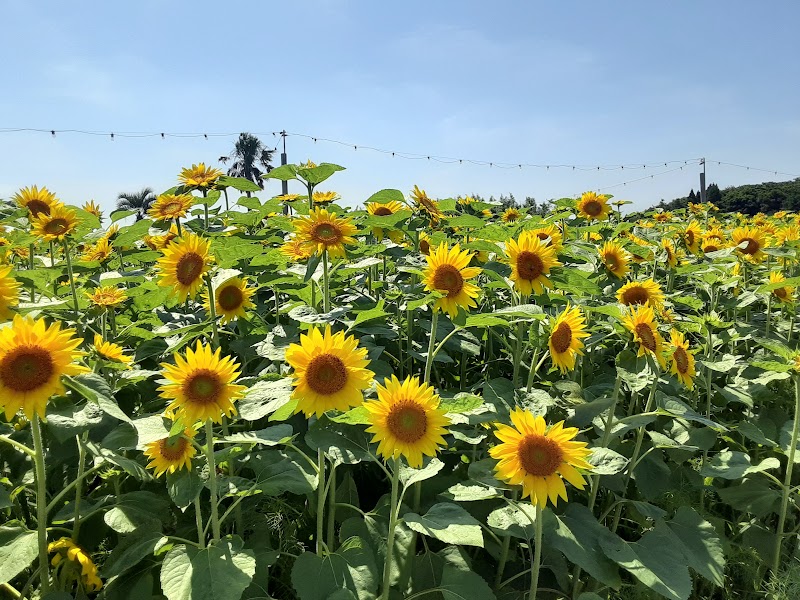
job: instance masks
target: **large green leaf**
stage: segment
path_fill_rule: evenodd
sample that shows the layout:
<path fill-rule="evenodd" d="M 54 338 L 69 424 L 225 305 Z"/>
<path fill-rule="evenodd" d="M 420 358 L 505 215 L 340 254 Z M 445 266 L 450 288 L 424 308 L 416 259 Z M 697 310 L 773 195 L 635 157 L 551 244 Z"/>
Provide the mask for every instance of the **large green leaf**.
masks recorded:
<path fill-rule="evenodd" d="M 249 421 L 255 421 L 273 413 L 291 400 L 292 388 L 292 378 L 288 377 L 274 381 L 259 381 L 247 389 L 244 396 L 237 404 L 240 417 Z"/>
<path fill-rule="evenodd" d="M 315 489 L 317 482 L 317 476 L 307 462 L 296 451 L 286 452 L 274 450 L 268 450 L 257 454 L 251 459 L 251 465 L 255 473 L 258 487 L 264 494 L 277 496 L 285 492 L 297 494 L 307 494 Z"/>
<path fill-rule="evenodd" d="M 300 600 L 326 600 L 339 589 L 349 590 L 359 600 L 374 600 L 377 596 L 380 574 L 375 563 L 375 558 L 362 538 L 358 537 L 349 537 L 336 552 L 322 557 L 310 552 L 305 552 L 296 559 L 291 573 L 292 583 Z"/>
<path fill-rule="evenodd" d="M 410 529 L 449 544 L 464 545 L 483 547 L 484 543 L 480 523 L 459 505 L 451 503 L 437 503 L 423 516 L 413 513 L 408 513 L 403 517 L 406 524 Z"/>
<path fill-rule="evenodd" d="M 131 422 L 131 419 L 119 407 L 114 397 L 113 392 L 104 378 L 98 374 L 92 373 L 86 373 L 75 377 L 65 376 L 63 379 L 66 386 L 79 394 L 88 400 L 96 404 L 106 413 L 125 422 Z"/>
<path fill-rule="evenodd" d="M 37 533 L 20 526 L 5 526 L 0 528 L 0 583 L 8 582 L 31 564 L 38 554 Z"/>
<path fill-rule="evenodd" d="M 724 583 L 725 558 L 721 541 L 713 525 L 705 520 L 692 508 L 685 506 L 680 506 L 677 511 L 675 517 L 667 524 L 684 546 L 684 553 L 686 561 L 692 569 L 706 579 L 718 586 L 722 587 Z"/>
<path fill-rule="evenodd" d="M 138 564 L 147 557 L 153 555 L 156 549 L 166 544 L 169 540 L 158 532 L 148 531 L 141 534 L 127 536 L 114 548 L 103 566 L 102 575 L 104 579 L 119 575 Z"/>

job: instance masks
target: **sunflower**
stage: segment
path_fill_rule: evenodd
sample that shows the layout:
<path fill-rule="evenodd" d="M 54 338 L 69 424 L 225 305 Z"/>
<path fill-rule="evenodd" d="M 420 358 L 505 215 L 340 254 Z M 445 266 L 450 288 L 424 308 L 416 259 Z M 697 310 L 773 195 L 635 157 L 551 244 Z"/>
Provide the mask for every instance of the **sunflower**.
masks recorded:
<path fill-rule="evenodd" d="M 150 460 L 146 467 L 154 470 L 156 479 L 165 473 L 171 474 L 182 469 L 191 470 L 191 459 L 196 455 L 196 450 L 192 442 L 196 433 L 192 427 L 188 427 L 181 434 L 148 443 L 145 447 L 144 453 Z"/>
<path fill-rule="evenodd" d="M 77 583 L 79 577 L 85 592 L 95 592 L 100 590 L 103 584 L 98 574 L 98 570 L 91 557 L 84 549 L 79 546 L 70 538 L 63 537 L 50 543 L 47 548 L 48 553 L 57 553 L 51 560 L 51 566 L 57 566 L 62 564 L 65 558 L 79 568 L 81 572 L 68 571 L 70 578 Z"/>
<path fill-rule="evenodd" d="M 191 168 L 183 168 L 178 177 L 179 181 L 186 187 L 204 188 L 208 188 L 214 185 L 219 177 L 223 175 L 222 171 L 214 168 L 207 167 L 202 162 L 196 165 L 192 164 Z"/>
<path fill-rule="evenodd" d="M 35 218 L 42 214 L 46 215 L 49 214 L 52 207 L 60 203 L 54 194 L 45 187 L 40 189 L 36 186 L 22 188 L 17 194 L 12 197 L 21 207 L 27 208 L 30 213 L 31 217 Z"/>
<path fill-rule="evenodd" d="M 465 196 L 467 197 L 459 197 L 457 200 L 457 204 L 461 206 L 468 206 L 474 203 L 475 199 L 474 198 L 470 196 Z M 419 192 L 418 188 L 415 185 L 415 192 Z"/>
<path fill-rule="evenodd" d="M 243 319 L 246 315 L 246 310 L 256 307 L 251 300 L 255 290 L 247 287 L 247 278 L 234 277 L 224 282 L 214 290 L 215 302 L 215 311 L 217 315 L 221 317 L 221 323 L 224 324 L 241 317 Z M 206 311 L 210 313 L 210 298 L 206 290 L 205 299 L 205 303 Z"/>
<path fill-rule="evenodd" d="M 122 363 L 123 364 L 130 367 L 132 360 L 132 358 L 123 354 L 123 348 L 115 343 L 104 341 L 101 335 L 95 334 L 93 341 L 93 345 L 96 352 L 102 358 L 112 362 Z"/>
<path fill-rule="evenodd" d="M 662 238 L 661 245 L 666 254 L 666 259 L 667 265 L 671 268 L 675 268 L 678 263 L 678 259 L 674 243 L 672 239 L 668 238 Z"/>
<path fill-rule="evenodd" d="M 299 262 L 308 259 L 312 254 L 304 243 L 300 240 L 296 238 L 292 238 L 285 242 L 280 248 L 281 253 L 292 261 Z"/>
<path fill-rule="evenodd" d="M 295 411 L 302 412 L 308 417 L 314 414 L 319 417 L 327 411 L 334 409 L 344 411 L 361 404 L 363 400 L 363 390 L 368 388 L 375 374 L 366 368 L 370 362 L 367 358 L 367 349 L 358 347 L 358 340 L 353 336 L 345 336 L 344 332 L 332 334 L 329 324 L 323 333 L 317 328 L 311 329 L 308 334 L 300 335 L 300 344 L 291 344 L 286 352 L 286 360 L 294 370 L 293 374 L 295 387 L 292 397 L 298 401 Z"/>
<path fill-rule="evenodd" d="M 296 194 L 287 194 L 283 195 L 279 195 L 274 198 L 285 203 L 292 203 L 301 198 L 306 197 Z"/>
<path fill-rule="evenodd" d="M 421 231 L 419 234 L 419 249 L 422 254 L 427 256 L 430 252 L 430 237 L 426 233 Z"/>
<path fill-rule="evenodd" d="M 32 233 L 42 238 L 47 241 L 60 241 L 64 240 L 66 236 L 73 232 L 77 225 L 78 221 L 76 213 L 62 204 L 52 205 L 49 213 L 40 213 L 38 216 L 33 218 L 32 227 Z"/>
<path fill-rule="evenodd" d="M 686 247 L 691 253 L 696 254 L 699 252 L 699 246 L 702 235 L 702 232 L 699 225 L 696 221 L 691 221 L 681 233 L 682 239 Z"/>
<path fill-rule="evenodd" d="M 498 424 L 495 436 L 502 442 L 489 450 L 490 455 L 499 461 L 495 468 L 497 479 L 522 487 L 522 498 L 530 497 L 532 502 L 542 508 L 546 506 L 548 499 L 556 506 L 559 497 L 567 501 L 567 496 L 564 479 L 579 489 L 584 489 L 585 481 L 578 469 L 592 470 L 592 466 L 585 459 L 590 453 L 585 442 L 573 441 L 578 432 L 578 428 L 564 428 L 564 421 L 559 422 L 548 428 L 544 418 L 517 407 L 512 410 L 510 416 L 513 426 Z"/>
<path fill-rule="evenodd" d="M 761 262 L 766 254 L 762 251 L 766 245 L 766 241 L 763 233 L 756 228 L 746 227 L 738 227 L 732 233 L 733 246 L 736 246 L 738 251 L 747 259 L 754 262 Z"/>
<path fill-rule="evenodd" d="M 673 217 L 672 213 L 666 211 L 664 212 L 659 212 L 653 215 L 654 220 L 659 223 L 665 223 L 671 221 Z"/>
<path fill-rule="evenodd" d="M 507 240 L 505 250 L 511 265 L 511 278 L 520 294 L 527 296 L 534 292 L 538 294 L 543 293 L 545 287 L 552 287 L 548 277 L 551 267 L 562 265 L 556 257 L 554 248 L 543 241 L 535 232 L 525 231 L 519 236 L 518 240 Z"/>
<path fill-rule="evenodd" d="M 636 305 L 646 305 L 655 308 L 659 308 L 663 305 L 664 299 L 664 295 L 658 283 L 652 279 L 648 279 L 640 282 L 631 282 L 627 283 L 620 288 L 617 293 L 618 302 L 627 306 Z"/>
<path fill-rule="evenodd" d="M 331 203 L 340 198 L 339 194 L 333 191 L 329 191 L 325 192 L 316 191 L 312 193 L 312 198 L 315 205 L 318 204 L 323 205 Z"/>
<path fill-rule="evenodd" d="M 90 292 L 86 292 L 88 299 L 97 306 L 105 308 L 118 306 L 127 299 L 127 295 L 125 291 L 114 286 L 101 286 Z"/>
<path fill-rule="evenodd" d="M 584 193 L 581 198 L 577 203 L 576 207 L 580 216 L 587 220 L 594 220 L 603 221 L 608 219 L 611 212 L 611 208 L 608 203 L 609 198 L 605 195 L 599 195 L 594 192 L 589 191 Z"/>
<path fill-rule="evenodd" d="M 671 371 L 689 390 L 693 389 L 693 380 L 695 376 L 695 366 L 694 351 L 689 351 L 689 344 L 682 333 L 674 329 L 671 332 L 670 347 L 668 351 L 672 362 Z"/>
<path fill-rule="evenodd" d="M 694 203 L 690 202 L 689 201 L 688 206 L 689 211 L 693 214 L 699 214 L 703 213 L 705 209 L 703 204 L 701 203 Z"/>
<path fill-rule="evenodd" d="M 166 247 L 163 251 L 164 256 L 157 261 L 160 274 L 159 284 L 165 287 L 170 287 L 179 301 L 183 301 L 188 297 L 194 298 L 203 283 L 203 277 L 209 271 L 212 258 L 209 253 L 210 242 L 190 233 L 186 233 L 182 238 Z"/>
<path fill-rule="evenodd" d="M 792 303 L 794 300 L 793 296 L 795 288 L 792 286 L 786 285 L 772 290 L 772 294 L 782 303 Z M 769 275 L 769 283 L 771 284 L 785 282 L 785 277 L 781 272 L 773 271 Z"/>
<path fill-rule="evenodd" d="M 515 222 L 521 218 L 521 214 L 520 211 L 513 207 L 509 207 L 502 213 L 501 219 L 506 223 L 511 223 Z"/>
<path fill-rule="evenodd" d="M 185 359 L 177 353 L 174 356 L 175 364 L 162 363 L 163 374 L 167 382 L 159 388 L 162 397 L 172 400 L 164 414 L 172 419 L 176 414 L 184 423 L 193 423 L 210 419 L 217 423 L 221 422 L 223 415 L 233 416 L 236 412 L 233 402 L 242 396 L 246 387 L 233 383 L 240 373 L 238 364 L 230 357 L 222 357 L 220 347 L 212 353 L 211 346 L 202 344 L 198 339 L 195 350 L 188 347 Z"/>
<path fill-rule="evenodd" d="M 621 279 L 629 272 L 629 254 L 622 246 L 614 242 L 609 242 L 605 243 L 599 251 L 599 255 L 602 262 L 608 271 L 616 277 Z"/>
<path fill-rule="evenodd" d="M 474 300 L 477 296 L 479 291 L 478 287 L 466 281 L 477 276 L 483 270 L 479 267 L 468 267 L 473 255 L 470 251 L 460 249 L 460 245 L 456 244 L 449 250 L 443 241 L 438 247 L 432 250 L 426 258 L 428 265 L 424 272 L 424 282 L 426 291 L 436 291 L 447 294 L 443 297 L 437 299 L 434 305 L 434 310 L 441 310 L 449 314 L 452 319 L 457 315 L 459 306 L 466 310 L 477 305 Z"/>
<path fill-rule="evenodd" d="M 557 226 L 553 224 L 548 225 L 530 230 L 530 233 L 537 236 L 547 246 L 552 247 L 556 255 L 563 250 L 563 237 L 561 232 Z"/>
<path fill-rule="evenodd" d="M 11 308 L 19 303 L 19 292 L 20 284 L 15 278 L 11 276 L 12 266 L 0 267 L 0 320 L 5 321 L 11 320 L 14 314 Z"/>
<path fill-rule="evenodd" d="M 95 216 L 99 219 L 102 219 L 102 213 L 99 205 L 97 205 L 93 200 L 84 203 L 81 208 L 85 211 Z"/>
<path fill-rule="evenodd" d="M 787 242 L 800 240 L 800 227 L 793 224 L 791 224 L 777 229 L 775 236 L 779 245 L 783 245 Z"/>
<path fill-rule="evenodd" d="M 376 216 L 389 216 L 407 208 L 405 205 L 397 201 L 390 201 L 385 203 L 371 202 L 367 203 L 366 207 L 369 214 Z M 388 237 L 395 243 L 400 243 L 403 238 L 403 233 L 398 230 L 393 230 L 388 232 Z M 382 240 L 385 232 L 383 228 L 379 227 L 372 227 L 372 234 L 378 241 Z"/>
<path fill-rule="evenodd" d="M 666 368 L 666 364 L 663 354 L 663 341 L 657 327 L 653 309 L 649 306 L 639 305 L 629 309 L 629 311 L 623 318 L 623 323 L 626 328 L 633 333 L 635 341 L 639 344 L 637 356 L 641 357 L 647 354 L 652 355 L 663 368 Z"/>
<path fill-rule="evenodd" d="M 172 194 L 161 194 L 151 206 L 148 211 L 149 216 L 156 220 L 166 221 L 185 217 L 188 211 L 192 206 L 194 202 L 194 197 L 188 194 L 182 194 L 178 195 Z"/>
<path fill-rule="evenodd" d="M 100 238 L 96 244 L 87 246 L 84 251 L 81 257 L 82 261 L 91 262 L 95 261 L 103 263 L 111 257 L 112 249 L 109 244 L 108 240 L 104 238 Z"/>
<path fill-rule="evenodd" d="M 315 208 L 310 211 L 309 215 L 294 219 L 292 223 L 298 238 L 302 240 L 308 252 L 312 254 L 316 253 L 320 254 L 326 250 L 331 257 L 345 257 L 345 250 L 344 245 L 351 245 L 357 242 L 352 236 L 357 230 L 348 218 L 337 218 L 336 213 L 329 213 L 326 209 Z"/>
<path fill-rule="evenodd" d="M 554 366 L 558 367 L 563 374 L 574 369 L 577 355 L 583 355 L 582 349 L 584 345 L 581 339 L 590 336 L 586 329 L 585 318 L 578 307 L 570 307 L 568 303 L 564 311 L 553 321 L 548 344 Z"/>
<path fill-rule="evenodd" d="M 60 323 L 54 323 L 48 327 L 43 319 L 34 320 L 29 317 L 15 315 L 11 326 L 0 329 L 0 405 L 4 408 L 6 419 L 10 420 L 21 409 L 29 420 L 33 419 L 35 413 L 44 418 L 46 401 L 55 394 L 63 394 L 65 390 L 61 380 L 62 375 L 76 375 L 89 370 L 75 362 L 84 354 L 76 349 L 82 341 L 74 337 L 74 329 L 60 329 Z"/>
<path fill-rule="evenodd" d="M 442 213 L 437 202 L 429 197 L 425 191 L 420 189 L 415 185 L 410 194 L 415 202 L 417 210 L 426 214 L 429 218 L 433 226 L 439 221 L 442 216 Z"/>
<path fill-rule="evenodd" d="M 431 386 L 420 382 L 417 377 L 407 377 L 402 383 L 394 375 L 384 381 L 384 385 L 377 385 L 378 399 L 363 404 L 368 412 L 371 425 L 366 431 L 374 435 L 372 442 L 379 442 L 377 451 L 384 459 L 397 458 L 401 455 L 405 457 L 410 467 L 419 469 L 423 463 L 423 455 L 432 457 L 436 455 L 438 447 L 445 444 L 443 436 L 449 433 L 444 427 L 451 421 L 445 416 L 445 410 L 439 409 L 439 397 Z"/>

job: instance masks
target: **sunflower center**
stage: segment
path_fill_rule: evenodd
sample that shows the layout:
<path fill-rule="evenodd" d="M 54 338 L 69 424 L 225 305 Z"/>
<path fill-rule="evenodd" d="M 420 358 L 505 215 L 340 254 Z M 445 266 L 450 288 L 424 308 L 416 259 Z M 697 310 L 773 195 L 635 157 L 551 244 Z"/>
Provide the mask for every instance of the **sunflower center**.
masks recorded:
<path fill-rule="evenodd" d="M 434 277 L 434 288 L 438 290 L 445 290 L 448 292 L 447 297 L 451 298 L 457 295 L 463 289 L 464 280 L 458 269 L 451 265 L 442 265 L 437 268 Z"/>
<path fill-rule="evenodd" d="M 183 207 L 182 203 L 176 201 L 172 201 L 164 205 L 162 209 L 163 213 L 167 215 L 175 215 L 183 211 Z"/>
<path fill-rule="evenodd" d="M 655 335 L 651 327 L 645 323 L 640 323 L 635 326 L 635 331 L 640 340 L 640 343 L 648 350 L 652 352 L 656 352 L 657 346 Z"/>
<path fill-rule="evenodd" d="M 418 441 L 425 435 L 428 425 L 428 420 L 424 409 L 419 404 L 409 401 L 404 401 L 395 405 L 391 410 L 387 417 L 386 424 L 388 429 L 394 437 L 405 443 L 413 443 Z"/>
<path fill-rule="evenodd" d="M 324 244 L 335 244 L 339 242 L 341 238 L 341 230 L 332 223 L 321 223 L 314 227 L 311 237 L 315 240 Z"/>
<path fill-rule="evenodd" d="M 645 305 L 649 300 L 649 295 L 646 289 L 641 286 L 635 286 L 624 291 L 622 295 L 622 303 L 626 305 Z"/>
<path fill-rule="evenodd" d="M 584 204 L 583 209 L 585 213 L 593 217 L 595 217 L 601 214 L 603 207 L 600 201 L 592 200 Z"/>
<path fill-rule="evenodd" d="M 383 206 L 375 209 L 374 214 L 374 215 L 379 216 L 384 216 L 393 215 L 392 211 L 388 208 Z"/>
<path fill-rule="evenodd" d="M 525 436 L 519 445 L 518 454 L 519 461 L 527 474 L 540 477 L 549 476 L 554 474 L 562 462 L 563 452 L 556 442 L 542 435 L 530 434 Z"/>
<path fill-rule="evenodd" d="M 219 304 L 222 309 L 228 311 L 236 310 L 242 305 L 244 297 L 241 290 L 238 286 L 232 285 L 222 289 L 219 294 L 218 299 Z"/>
<path fill-rule="evenodd" d="M 704 251 L 708 253 L 718 251 L 719 249 L 716 245 L 710 244 L 705 246 Z"/>
<path fill-rule="evenodd" d="M 344 363 L 340 358 L 331 354 L 322 354 L 313 358 L 309 364 L 306 373 L 306 381 L 309 387 L 315 392 L 324 395 L 332 395 L 342 390 L 345 386 L 347 382 L 347 371 Z"/>
<path fill-rule="evenodd" d="M 548 240 L 550 240 L 551 241 L 551 236 L 544 232 L 539 232 L 536 234 L 539 239 L 544 242 Z M 547 242 L 548 244 L 551 242 Z"/>
<path fill-rule="evenodd" d="M 544 272 L 544 264 L 540 256 L 534 252 L 524 251 L 517 256 L 517 269 L 520 277 L 525 280 L 534 281 Z"/>
<path fill-rule="evenodd" d="M 203 258 L 198 254 L 194 252 L 188 252 L 179 259 L 176 269 L 176 278 L 179 283 L 183 285 L 189 285 L 195 281 L 201 275 L 204 264 Z"/>
<path fill-rule="evenodd" d="M 213 371 L 209 369 L 199 369 L 190 374 L 185 382 L 183 391 L 187 398 L 188 402 L 195 404 L 208 404 L 215 403 L 222 392 L 223 385 L 218 375 Z"/>
<path fill-rule="evenodd" d="M 420 252 L 423 254 L 428 255 L 430 250 L 430 246 L 428 241 L 426 240 L 420 240 L 419 244 Z"/>
<path fill-rule="evenodd" d="M 35 199 L 28 202 L 27 207 L 31 213 L 33 217 L 37 217 L 40 214 L 50 215 L 50 206 L 46 202 L 39 200 Z"/>
<path fill-rule="evenodd" d="M 755 240 L 751 238 L 743 238 L 742 242 L 746 241 L 747 245 L 742 251 L 744 254 L 753 255 L 759 251 L 760 247 L 759 243 Z"/>
<path fill-rule="evenodd" d="M 676 364 L 678 370 L 683 376 L 688 372 L 689 364 L 688 357 L 687 353 L 683 347 L 677 347 L 673 354 L 673 358 Z"/>
<path fill-rule="evenodd" d="M 61 235 L 65 233 L 68 229 L 68 223 L 66 219 L 62 218 L 55 218 L 47 223 L 43 228 L 46 233 L 53 235 Z"/>
<path fill-rule="evenodd" d="M 172 462 L 176 461 L 182 458 L 189 442 L 184 437 L 177 437 L 160 440 L 159 445 L 159 454 L 165 459 Z"/>
<path fill-rule="evenodd" d="M 787 296 L 787 291 L 785 287 L 781 287 L 774 290 L 773 291 L 774 295 L 781 299 L 785 299 Z"/>
<path fill-rule="evenodd" d="M 685 239 L 688 246 L 692 246 L 694 243 L 695 239 L 694 232 L 691 230 L 687 230 L 685 233 Z"/>
<path fill-rule="evenodd" d="M 571 328 L 569 324 L 565 322 L 561 322 L 551 334 L 551 340 L 554 350 L 559 354 L 567 351 L 570 347 L 573 336 Z"/>
<path fill-rule="evenodd" d="M 26 392 L 37 389 L 49 381 L 55 370 L 55 365 L 51 354 L 44 348 L 35 345 L 19 346 L 7 353 L 0 362 L 0 379 L 4 386 L 15 392 Z"/>

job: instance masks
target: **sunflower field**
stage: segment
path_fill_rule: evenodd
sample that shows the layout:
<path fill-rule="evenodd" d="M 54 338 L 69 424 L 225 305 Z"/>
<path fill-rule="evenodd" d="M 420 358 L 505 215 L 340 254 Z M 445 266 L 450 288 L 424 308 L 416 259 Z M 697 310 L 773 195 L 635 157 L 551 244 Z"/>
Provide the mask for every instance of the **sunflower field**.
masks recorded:
<path fill-rule="evenodd" d="M 268 197 L 259 185 L 199 164 L 183 170 L 176 186 L 160 195 L 144 219 L 122 210 L 104 216 L 94 202 L 68 207 L 46 188 L 23 188 L 0 208 L 0 598 L 180 600 L 296 599 L 303 600 L 743 599 L 800 597 L 798 477 L 793 477 L 800 429 L 800 347 L 795 330 L 795 287 L 800 281 L 800 214 L 725 215 L 709 204 L 623 219 L 621 203 L 591 192 L 557 201 L 547 218 L 467 198 L 433 200 L 423 191 L 380 190 L 355 209 L 343 204 L 328 180 L 344 167 L 310 163 L 277 167 L 264 177 L 291 182 L 308 193 Z"/>

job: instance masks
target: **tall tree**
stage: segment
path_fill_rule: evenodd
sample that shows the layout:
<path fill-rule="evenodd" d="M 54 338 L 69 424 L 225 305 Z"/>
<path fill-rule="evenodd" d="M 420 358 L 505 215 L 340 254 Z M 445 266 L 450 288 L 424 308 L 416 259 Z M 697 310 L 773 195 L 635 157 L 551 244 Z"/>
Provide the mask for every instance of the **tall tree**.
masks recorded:
<path fill-rule="evenodd" d="M 219 161 L 226 165 L 229 160 L 233 161 L 226 174 L 232 177 L 240 177 L 250 180 L 263 188 L 264 181 L 261 177 L 264 173 L 268 173 L 272 168 L 271 163 L 275 149 L 267 148 L 258 137 L 245 132 L 240 134 L 235 144 L 234 149 L 229 155 L 220 157 Z"/>
<path fill-rule="evenodd" d="M 151 188 L 146 187 L 139 191 L 132 193 L 120 193 L 117 202 L 117 210 L 130 210 L 135 211 L 137 221 L 147 217 L 147 212 L 151 205 L 156 201 L 157 197 Z"/>

